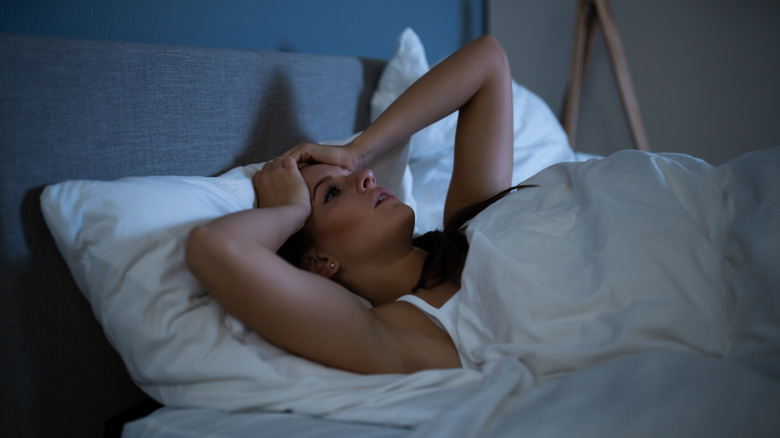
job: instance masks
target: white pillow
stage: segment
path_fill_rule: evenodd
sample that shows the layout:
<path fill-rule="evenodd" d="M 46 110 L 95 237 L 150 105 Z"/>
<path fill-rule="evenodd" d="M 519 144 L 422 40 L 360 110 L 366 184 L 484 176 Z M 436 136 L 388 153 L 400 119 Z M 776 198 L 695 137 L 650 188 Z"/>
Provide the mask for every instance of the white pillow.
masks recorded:
<path fill-rule="evenodd" d="M 193 226 L 235 211 L 252 208 L 254 197 L 250 176 L 258 166 L 236 169 L 218 178 L 196 177 L 134 177 L 111 181 L 69 181 L 46 187 L 41 196 L 42 212 L 55 240 L 79 287 L 89 301 L 110 342 L 120 354 L 133 380 L 145 391 L 160 402 L 174 406 L 209 406 L 230 409 L 239 401 L 231 401 L 227 395 L 278 387 L 289 375 L 333 375 L 341 373 L 289 355 L 255 336 L 218 306 L 186 268 L 183 255 L 186 236 Z"/>
<path fill-rule="evenodd" d="M 451 176 L 457 116 L 457 112 L 413 135 L 410 141 L 409 156 L 416 216 L 415 234 L 420 234 L 441 226 L 445 198 Z M 579 160 L 569 146 L 567 137 L 558 120 L 544 101 L 529 90 L 513 81 L 514 163 L 513 184 L 518 184 L 554 163 Z M 407 27 L 398 38 L 395 52 L 384 71 L 371 102 L 371 121 L 375 120 L 402 92 L 430 69 L 423 45 L 416 33 Z"/>
<path fill-rule="evenodd" d="M 371 101 L 371 118 L 372 122 L 412 84 L 430 70 L 423 44 L 415 32 L 410 28 L 406 28 L 398 37 L 393 58 L 389 61 L 382 74 Z M 410 162 L 422 157 L 434 155 L 450 144 L 454 145 L 454 137 L 457 120 L 456 112 L 414 134 L 410 140 L 409 153 Z"/>

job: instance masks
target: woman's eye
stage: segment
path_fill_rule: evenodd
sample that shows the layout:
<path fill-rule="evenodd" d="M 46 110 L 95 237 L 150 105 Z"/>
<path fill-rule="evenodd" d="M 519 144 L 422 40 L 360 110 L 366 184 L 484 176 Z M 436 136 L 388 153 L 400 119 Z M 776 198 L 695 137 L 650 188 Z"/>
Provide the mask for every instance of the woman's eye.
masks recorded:
<path fill-rule="evenodd" d="M 327 203 L 340 194 L 340 190 L 336 187 L 334 186 L 329 186 L 325 194 L 324 198 L 323 203 Z"/>

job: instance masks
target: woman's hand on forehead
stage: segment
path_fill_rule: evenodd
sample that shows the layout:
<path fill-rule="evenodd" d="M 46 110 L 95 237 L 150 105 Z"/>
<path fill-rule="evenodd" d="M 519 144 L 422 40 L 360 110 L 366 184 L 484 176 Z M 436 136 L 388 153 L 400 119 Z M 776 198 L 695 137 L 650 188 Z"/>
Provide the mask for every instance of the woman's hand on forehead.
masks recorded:
<path fill-rule="evenodd" d="M 321 163 L 342 167 L 350 171 L 354 171 L 359 168 L 360 162 L 358 155 L 352 149 L 349 145 L 343 146 L 330 146 L 307 142 L 302 142 L 294 147 L 283 153 L 282 157 L 291 157 L 298 163 L 298 167 L 301 168 L 309 164 Z"/>
<path fill-rule="evenodd" d="M 254 174 L 252 180 L 257 199 L 257 208 L 268 208 L 289 205 L 301 205 L 310 211 L 311 205 L 309 189 L 299 169 L 298 164 L 292 157 L 277 157 L 263 165 L 262 169 Z"/>

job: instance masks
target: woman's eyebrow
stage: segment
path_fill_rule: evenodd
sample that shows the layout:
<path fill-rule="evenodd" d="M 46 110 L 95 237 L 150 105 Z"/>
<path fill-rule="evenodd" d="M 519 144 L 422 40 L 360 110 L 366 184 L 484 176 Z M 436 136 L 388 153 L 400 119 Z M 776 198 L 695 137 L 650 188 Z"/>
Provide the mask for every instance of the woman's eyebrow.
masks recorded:
<path fill-rule="evenodd" d="M 319 180 L 315 185 L 312 191 L 312 198 L 316 198 L 316 192 L 320 185 L 334 178 L 333 177 L 333 176 L 328 175 Z"/>

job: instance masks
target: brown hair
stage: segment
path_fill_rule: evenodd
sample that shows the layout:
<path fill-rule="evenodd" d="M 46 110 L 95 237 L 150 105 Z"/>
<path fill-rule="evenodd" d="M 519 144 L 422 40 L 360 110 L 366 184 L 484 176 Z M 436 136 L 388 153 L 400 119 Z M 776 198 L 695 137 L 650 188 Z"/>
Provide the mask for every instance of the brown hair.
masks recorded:
<path fill-rule="evenodd" d="M 513 191 L 536 186 L 532 185 L 517 185 L 509 188 L 485 200 L 468 206 L 455 213 L 444 226 L 443 230 L 436 230 L 428 232 L 414 239 L 414 245 L 427 251 L 428 255 L 424 263 L 419 282 L 411 292 L 415 292 L 420 288 L 429 288 L 434 287 L 446 281 L 451 281 L 459 286 L 462 272 L 469 246 L 467 239 L 460 231 L 464 224 L 495 202 Z"/>

